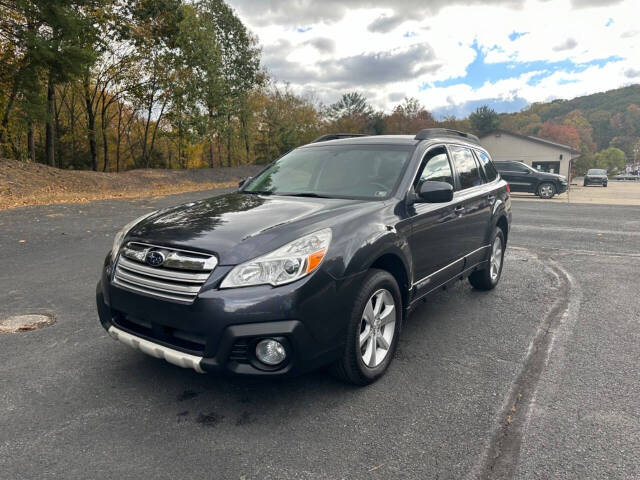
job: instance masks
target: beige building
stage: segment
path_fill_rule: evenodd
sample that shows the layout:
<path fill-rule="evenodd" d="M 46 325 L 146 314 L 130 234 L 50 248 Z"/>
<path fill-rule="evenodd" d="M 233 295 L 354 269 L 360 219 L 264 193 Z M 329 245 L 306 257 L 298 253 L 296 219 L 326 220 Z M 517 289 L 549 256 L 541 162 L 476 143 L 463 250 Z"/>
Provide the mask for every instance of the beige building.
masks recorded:
<path fill-rule="evenodd" d="M 579 156 L 580 152 L 569 146 L 531 136 L 522 135 L 502 130 L 497 130 L 480 137 L 480 143 L 491 155 L 494 161 L 507 160 L 520 161 L 540 171 L 559 174 L 569 178 L 571 161 Z"/>

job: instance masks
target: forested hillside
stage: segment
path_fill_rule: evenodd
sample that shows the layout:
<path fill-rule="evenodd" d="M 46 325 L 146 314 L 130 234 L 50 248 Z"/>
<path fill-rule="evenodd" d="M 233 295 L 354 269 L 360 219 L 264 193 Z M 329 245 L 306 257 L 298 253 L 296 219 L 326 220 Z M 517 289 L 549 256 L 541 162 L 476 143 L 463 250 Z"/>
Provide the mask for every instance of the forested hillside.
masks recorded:
<path fill-rule="evenodd" d="M 558 100 L 548 103 L 535 104 L 518 113 L 500 115 L 500 128 L 530 135 L 536 135 L 569 144 L 588 154 L 611 147 L 616 147 L 624 151 L 629 159 L 633 159 L 640 146 L 640 85 L 632 85 L 627 87 L 568 100 Z"/>
<path fill-rule="evenodd" d="M 597 163 L 597 152 L 619 147 L 629 160 L 637 156 L 640 143 L 640 85 L 574 99 L 533 105 L 519 113 L 498 115 L 488 107 L 481 107 L 467 119 L 446 118 L 439 123 L 416 99 L 406 98 L 390 112 L 378 111 L 358 92 L 347 92 L 333 105 L 323 105 L 313 96 L 300 96 L 270 77 L 260 61 L 260 44 L 224 0 L 0 0 L 0 156 L 22 161 L 38 162 L 61 168 L 118 171 L 136 168 L 187 168 L 229 166 L 265 162 L 326 132 L 413 133 L 435 125 L 480 133 L 497 128 L 543 137 L 576 147 L 584 153 L 580 169 Z"/>

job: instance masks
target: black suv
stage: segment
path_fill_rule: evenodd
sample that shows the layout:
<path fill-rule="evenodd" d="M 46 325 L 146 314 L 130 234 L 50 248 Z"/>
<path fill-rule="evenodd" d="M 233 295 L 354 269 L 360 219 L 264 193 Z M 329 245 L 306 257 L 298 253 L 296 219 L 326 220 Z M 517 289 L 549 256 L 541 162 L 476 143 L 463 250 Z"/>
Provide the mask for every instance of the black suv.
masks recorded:
<path fill-rule="evenodd" d="M 600 185 L 603 187 L 607 187 L 608 181 L 607 171 L 603 169 L 589 169 L 584 177 L 583 186 L 594 185 Z"/>
<path fill-rule="evenodd" d="M 342 378 L 357 384 L 368 384 L 382 375 L 391 362 L 406 315 L 427 295 L 466 277 L 479 290 L 494 289 L 500 278 L 511 218 L 509 192 L 487 153 L 472 135 L 441 129 L 427 129 L 414 136 L 366 136 L 329 135 L 294 150 L 268 165 L 260 174 L 244 182 L 237 192 L 158 211 L 129 223 L 116 236 L 96 289 L 100 322 L 113 338 L 151 355 L 199 372 L 224 371 L 238 374 L 275 375 L 306 371 L 328 365 Z"/>
<path fill-rule="evenodd" d="M 549 199 L 558 194 L 564 193 L 568 188 L 568 183 L 566 178 L 560 175 L 538 171 L 527 165 L 521 162 L 515 161 L 496 161 L 495 164 L 501 176 L 509 185 L 511 192 L 524 192 L 533 193 L 544 199 Z"/>

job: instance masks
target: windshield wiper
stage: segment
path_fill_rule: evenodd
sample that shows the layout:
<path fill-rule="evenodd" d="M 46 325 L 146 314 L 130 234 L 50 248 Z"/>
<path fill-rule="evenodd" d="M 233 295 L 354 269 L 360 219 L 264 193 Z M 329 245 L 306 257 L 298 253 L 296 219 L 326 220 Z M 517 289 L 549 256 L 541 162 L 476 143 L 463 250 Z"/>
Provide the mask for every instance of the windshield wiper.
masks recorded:
<path fill-rule="evenodd" d="M 277 195 L 286 196 L 295 196 L 301 197 L 322 198 L 332 198 L 328 196 L 311 192 L 299 192 L 297 193 L 287 193 L 279 194 Z"/>

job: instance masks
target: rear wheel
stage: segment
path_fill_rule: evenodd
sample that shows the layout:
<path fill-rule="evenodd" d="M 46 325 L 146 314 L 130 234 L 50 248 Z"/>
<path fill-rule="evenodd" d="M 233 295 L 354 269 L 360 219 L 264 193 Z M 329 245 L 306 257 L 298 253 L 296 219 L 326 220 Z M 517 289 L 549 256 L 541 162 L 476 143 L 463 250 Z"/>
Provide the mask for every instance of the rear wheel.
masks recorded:
<path fill-rule="evenodd" d="M 358 295 L 355 299 L 349 322 L 345 347 L 341 357 L 332 367 L 332 372 L 342 380 L 358 385 L 367 385 L 382 377 L 392 360 L 397 344 L 402 322 L 402 299 L 398 285 L 393 276 L 386 271 L 373 269 L 368 272 Z"/>
<path fill-rule="evenodd" d="M 556 192 L 555 186 L 552 183 L 546 182 L 540 185 L 538 189 L 538 196 L 539 196 L 544 199 L 552 199 Z"/>
<path fill-rule="evenodd" d="M 505 247 L 504 234 L 501 228 L 497 228 L 494 232 L 492 241 L 489 262 L 487 266 L 481 270 L 474 271 L 469 277 L 469 282 L 475 289 L 482 290 L 491 290 L 497 285 L 500 279 L 502 270 Z"/>

